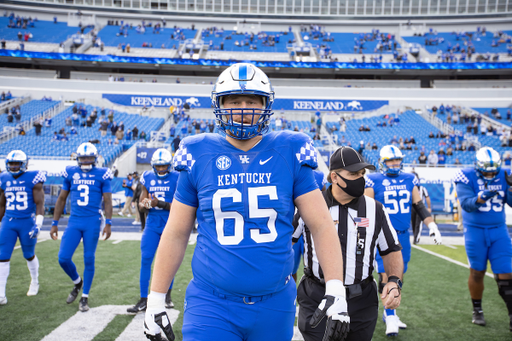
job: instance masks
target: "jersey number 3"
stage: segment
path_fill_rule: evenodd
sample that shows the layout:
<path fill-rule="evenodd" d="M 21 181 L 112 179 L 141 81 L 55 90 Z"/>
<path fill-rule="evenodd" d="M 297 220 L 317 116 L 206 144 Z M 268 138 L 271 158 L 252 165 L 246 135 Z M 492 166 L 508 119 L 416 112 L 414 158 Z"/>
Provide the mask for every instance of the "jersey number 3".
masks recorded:
<path fill-rule="evenodd" d="M 220 244 L 225 245 L 238 245 L 244 238 L 244 218 L 238 211 L 221 211 L 221 199 L 226 198 L 232 198 L 234 203 L 238 203 L 242 202 L 242 193 L 236 189 L 231 189 L 219 189 L 213 196 L 212 204 L 216 223 L 217 238 Z M 260 229 L 256 228 L 251 229 L 251 238 L 257 243 L 273 242 L 277 237 L 276 223 L 277 213 L 274 209 L 262 209 L 258 207 L 258 196 L 267 196 L 272 200 L 278 200 L 276 186 L 267 186 L 265 187 L 256 187 L 248 188 L 249 218 L 268 218 L 267 227 L 270 233 L 260 233 Z M 234 235 L 230 236 L 225 235 L 224 226 L 226 219 L 234 219 Z"/>

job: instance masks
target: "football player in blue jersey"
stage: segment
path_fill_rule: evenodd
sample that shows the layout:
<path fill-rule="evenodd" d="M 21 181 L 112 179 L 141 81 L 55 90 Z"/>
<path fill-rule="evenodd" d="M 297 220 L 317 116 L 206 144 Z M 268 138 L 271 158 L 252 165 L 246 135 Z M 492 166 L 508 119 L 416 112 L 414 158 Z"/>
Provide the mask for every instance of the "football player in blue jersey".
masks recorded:
<path fill-rule="evenodd" d="M 400 243 L 403 247 L 402 252 L 405 274 L 411 255 L 410 230 L 411 224 L 411 209 L 414 209 L 420 218 L 429 228 L 430 235 L 436 244 L 440 244 L 443 240 L 435 222 L 421 199 L 418 188 L 418 180 L 415 175 L 403 172 L 403 160 L 404 156 L 398 148 L 392 145 L 387 145 L 382 148 L 380 152 L 379 167 L 380 171 L 367 175 L 365 195 L 375 199 L 383 204 L 389 215 L 392 224 L 397 233 Z M 383 319 L 386 323 L 386 336 L 396 336 L 399 330 L 408 327 L 398 317 L 394 309 L 384 309 Z M 387 282 L 387 278 L 381 256 L 377 252 L 376 256 L 377 266 L 376 270 L 379 274 L 379 293 Z"/>
<path fill-rule="evenodd" d="M 342 281 L 343 271 L 341 249 L 334 224 L 314 178 L 313 169 L 317 167 L 316 154 L 311 139 L 305 134 L 287 131 L 267 133 L 274 95 L 269 79 L 259 68 L 247 63 L 238 63 L 227 68 L 218 78 L 211 93 L 217 127 L 222 134 L 200 134 L 183 139 L 173 161 L 174 167 L 180 174 L 168 221 L 157 251 L 144 325 L 145 335 L 152 340 L 158 340 L 162 328 L 169 340 L 175 340 L 171 325 L 165 309 L 165 295 L 183 259 L 196 216 L 198 223 L 198 236 L 192 263 L 193 278 L 187 289 L 183 322 L 183 340 L 217 340 L 232 341 L 273 340 L 292 340 L 295 317 L 296 284 L 291 278 L 293 263 L 292 241 L 294 206 L 298 208 L 310 228 L 319 251 L 318 255 L 326 280 L 326 294 L 311 323 L 316 326 L 323 318 L 327 317 L 326 340 L 343 340 L 348 332 L 350 319 L 347 312 L 346 292 Z"/>
<path fill-rule="evenodd" d="M 179 173 L 172 170 L 172 155 L 168 150 L 161 148 L 155 151 L 150 162 L 154 170 L 144 172 L 140 180 L 142 187 L 142 191 L 139 204 L 141 210 L 148 210 L 146 223 L 141 242 L 140 296 L 139 302 L 134 306 L 127 309 L 128 313 L 136 313 L 146 310 L 151 271 L 151 267 L 162 233 L 167 222 L 177 183 Z M 165 302 L 167 308 L 174 308 L 171 296 L 172 282 L 171 286 L 167 292 Z"/>
<path fill-rule="evenodd" d="M 0 305 L 7 304 L 6 291 L 6 285 L 10 270 L 10 259 L 16 243 L 19 238 L 24 258 L 27 260 L 27 264 L 31 277 L 31 281 L 27 296 L 37 295 L 39 288 L 38 278 L 39 268 L 39 262 L 35 252 L 35 247 L 38 235 L 44 219 L 44 197 L 43 184 L 46 180 L 45 173 L 38 171 L 27 171 L 28 159 L 25 153 L 20 150 L 13 150 L 6 156 L 6 172 L 0 173 L 0 218 L 1 222 L 0 229 Z"/>
<path fill-rule="evenodd" d="M 476 165 L 472 168 L 466 168 L 458 170 L 454 179 L 457 193 L 462 209 L 462 216 L 465 246 L 470 267 L 468 285 L 473 305 L 473 311 L 472 322 L 482 326 L 486 325 L 482 308 L 482 297 L 484 289 L 484 278 L 489 260 L 498 285 L 499 293 L 506 304 L 510 320 L 509 330 L 512 331 L 512 246 L 506 223 L 505 203 L 512 207 L 511 179 L 507 179 L 507 173 L 501 167 L 500 155 L 493 148 L 483 147 L 476 153 Z"/>
<path fill-rule="evenodd" d="M 81 289 L 83 288 L 82 296 L 79 302 L 79 310 L 84 312 L 89 310 L 88 298 L 95 271 L 95 255 L 101 228 L 104 222 L 103 234 L 106 240 L 111 236 L 112 201 L 111 184 L 112 174 L 109 168 L 96 168 L 98 153 L 96 147 L 88 142 L 80 145 L 77 150 L 77 158 L 78 166 L 67 166 L 62 175 L 64 179 L 63 186 L 56 203 L 50 234 L 53 240 L 58 240 L 58 222 L 63 212 L 68 196 L 71 195 L 71 211 L 67 227 L 63 234 L 58 257 L 61 267 L 75 284 L 66 301 L 69 304 L 75 301 Z M 81 240 L 83 240 L 84 252 L 84 269 L 83 280 L 79 275 L 73 262 L 72 257 Z M 102 201 L 104 204 L 105 218 L 103 222 Z"/>

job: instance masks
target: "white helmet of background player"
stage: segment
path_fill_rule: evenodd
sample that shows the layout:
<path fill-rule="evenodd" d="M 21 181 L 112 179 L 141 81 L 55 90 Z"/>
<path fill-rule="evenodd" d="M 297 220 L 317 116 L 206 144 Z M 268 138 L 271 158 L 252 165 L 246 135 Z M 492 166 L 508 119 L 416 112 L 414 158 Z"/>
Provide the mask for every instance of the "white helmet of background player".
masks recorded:
<path fill-rule="evenodd" d="M 499 172 L 501 168 L 501 159 L 499 153 L 492 148 L 488 147 L 482 147 L 477 151 L 476 156 L 476 161 L 475 168 L 479 177 L 487 181 L 491 181 L 495 179 Z"/>
<path fill-rule="evenodd" d="M 269 128 L 270 118 L 272 114 L 272 105 L 274 101 L 274 91 L 266 74 L 254 65 L 247 63 L 238 63 L 231 66 L 221 73 L 214 86 L 211 96 L 217 127 L 235 139 L 244 140 L 249 139 L 267 132 Z M 224 97 L 229 95 L 256 95 L 262 98 L 263 105 L 261 109 L 234 108 L 228 109 L 224 109 L 223 102 Z M 243 121 L 241 123 L 233 121 L 233 116 L 241 116 Z M 252 123 L 243 123 L 245 118 Z"/>
<path fill-rule="evenodd" d="M 88 142 L 81 144 L 78 148 L 76 153 L 77 155 L 77 162 L 82 171 L 88 171 L 92 170 L 92 168 L 96 166 L 98 156 L 98 152 L 96 147 L 92 144 Z"/>
<path fill-rule="evenodd" d="M 170 152 L 166 149 L 162 148 L 158 148 L 154 153 L 151 160 L 151 164 L 155 173 L 158 177 L 163 177 L 169 173 L 172 169 L 171 164 L 172 166 L 172 156 Z M 166 166 L 168 167 L 163 170 L 158 170 L 157 171 L 156 166 Z"/>
<path fill-rule="evenodd" d="M 27 170 L 28 161 L 28 157 L 23 151 L 19 150 L 12 150 L 7 156 L 5 160 L 6 166 L 6 170 L 13 175 L 19 175 L 23 173 Z"/>
<path fill-rule="evenodd" d="M 380 151 L 380 155 L 379 164 L 380 171 L 390 176 L 397 176 L 402 171 L 403 167 L 403 163 L 402 163 L 404 156 L 400 150 L 400 149 L 395 146 L 391 145 L 383 146 Z M 400 164 L 392 167 L 390 167 L 385 163 L 392 160 L 400 160 Z"/>

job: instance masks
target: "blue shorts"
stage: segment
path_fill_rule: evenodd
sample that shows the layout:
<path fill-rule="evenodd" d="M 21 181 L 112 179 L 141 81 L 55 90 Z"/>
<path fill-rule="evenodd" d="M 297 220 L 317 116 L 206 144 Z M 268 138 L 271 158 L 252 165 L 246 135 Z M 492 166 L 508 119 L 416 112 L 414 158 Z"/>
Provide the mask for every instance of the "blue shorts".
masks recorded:
<path fill-rule="evenodd" d="M 19 238 L 24 258 L 29 259 L 33 257 L 35 253 L 35 246 L 37 242 L 37 238 L 30 238 L 29 233 L 35 223 L 34 219 L 30 217 L 28 218 L 11 218 L 4 216 L 0 226 L 0 260 L 8 260 L 11 258 L 17 239 Z"/>
<path fill-rule="evenodd" d="M 294 257 L 294 264 L 292 274 L 296 274 L 301 261 L 301 258 L 304 252 L 304 240 L 302 235 L 297 242 L 293 245 Z"/>
<path fill-rule="evenodd" d="M 183 322 L 183 341 L 221 340 L 226 341 L 259 341 L 263 340 L 282 341 L 288 341 L 292 340 L 296 308 L 296 283 L 291 279 L 284 289 L 268 297 L 264 296 L 263 300 L 249 304 L 245 304 L 242 297 L 230 297 L 222 298 L 212 292 L 206 284 L 200 283 L 193 279 L 186 290 L 185 307 Z"/>
<path fill-rule="evenodd" d="M 467 256 L 471 268 L 477 271 L 483 271 L 487 269 L 487 261 L 490 261 L 493 273 L 498 274 L 503 274 L 512 273 L 512 244 L 506 225 L 501 227 L 486 229 L 487 228 L 464 227 L 464 237 Z"/>
<path fill-rule="evenodd" d="M 408 268 L 408 263 L 411 258 L 410 230 L 400 231 L 396 230 L 397 236 L 402 247 L 402 254 L 404 266 L 404 270 L 403 273 L 405 274 Z M 382 258 L 379 253 L 377 248 L 375 260 L 377 264 L 376 269 L 377 273 L 384 273 L 385 270 Z"/>

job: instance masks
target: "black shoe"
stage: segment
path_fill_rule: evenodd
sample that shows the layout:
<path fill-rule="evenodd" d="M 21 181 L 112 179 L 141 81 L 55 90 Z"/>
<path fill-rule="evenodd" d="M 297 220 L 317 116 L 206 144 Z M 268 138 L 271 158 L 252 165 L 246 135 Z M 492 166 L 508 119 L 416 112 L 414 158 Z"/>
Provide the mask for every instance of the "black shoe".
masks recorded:
<path fill-rule="evenodd" d="M 81 278 L 81 281 L 77 284 L 75 285 L 73 289 L 70 293 L 66 301 L 67 304 L 69 304 L 75 301 L 79 293 L 82 288 L 83 284 L 83 280 Z"/>
<path fill-rule="evenodd" d="M 142 298 L 138 301 L 136 305 L 132 307 L 127 309 L 127 312 L 137 314 L 138 312 L 145 311 L 147 307 L 147 298 Z"/>
<path fill-rule="evenodd" d="M 174 303 L 172 301 L 171 297 L 171 293 L 172 289 L 169 289 L 166 295 L 165 300 L 165 307 L 168 309 L 174 308 Z"/>
<path fill-rule="evenodd" d="M 89 309 L 88 302 L 88 298 L 86 297 L 82 297 L 79 302 L 79 311 L 84 312 L 88 311 Z"/>
<path fill-rule="evenodd" d="M 484 317 L 483 310 L 474 310 L 473 312 L 472 323 L 478 325 L 483 326 L 487 325 L 486 324 Z"/>

